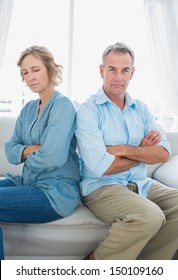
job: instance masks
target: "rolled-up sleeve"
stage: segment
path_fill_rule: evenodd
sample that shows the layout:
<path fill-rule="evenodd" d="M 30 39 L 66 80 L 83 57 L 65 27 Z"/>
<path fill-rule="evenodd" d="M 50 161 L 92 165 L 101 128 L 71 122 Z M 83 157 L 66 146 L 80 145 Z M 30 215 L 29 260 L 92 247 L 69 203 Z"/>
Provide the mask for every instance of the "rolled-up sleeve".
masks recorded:
<path fill-rule="evenodd" d="M 145 135 L 152 130 L 154 130 L 159 131 L 161 135 L 161 139 L 159 143 L 156 145 L 159 145 L 165 148 L 169 153 L 171 156 L 171 149 L 170 144 L 165 133 L 163 131 L 159 124 L 157 124 L 154 120 L 152 115 L 148 109 L 146 105 L 145 104 L 144 110 L 145 108 L 145 118 L 146 122 L 145 129 Z"/>
<path fill-rule="evenodd" d="M 101 177 L 103 174 L 109 167 L 112 163 L 114 161 L 115 157 L 107 152 L 106 147 L 104 143 L 102 132 L 99 128 L 99 118 L 97 108 L 94 104 L 90 103 L 84 103 L 77 112 L 76 127 L 76 132 L 75 132 L 78 144 L 79 151 L 81 158 L 85 165 L 85 167 L 97 177 Z"/>

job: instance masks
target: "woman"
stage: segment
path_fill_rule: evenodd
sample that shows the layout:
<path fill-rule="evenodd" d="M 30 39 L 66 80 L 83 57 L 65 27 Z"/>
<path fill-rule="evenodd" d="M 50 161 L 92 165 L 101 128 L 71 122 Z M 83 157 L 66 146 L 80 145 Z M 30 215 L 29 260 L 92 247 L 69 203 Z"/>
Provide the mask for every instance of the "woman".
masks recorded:
<path fill-rule="evenodd" d="M 10 140 L 5 143 L 5 150 L 8 161 L 12 164 L 18 165 L 24 163 L 22 174 L 21 176 L 14 176 L 8 173 L 6 178 L 0 181 L 0 221 L 5 222 L 28 223 L 47 223 L 67 216 L 71 214 L 80 202 L 78 185 L 79 179 L 79 166 L 78 157 L 76 151 L 76 141 L 74 136 L 75 124 L 75 110 L 70 100 L 54 89 L 61 80 L 61 72 L 62 66 L 55 63 L 53 56 L 45 47 L 32 46 L 24 51 L 21 55 L 18 62 L 23 80 L 32 91 L 39 94 L 39 99 L 28 102 L 22 110 L 16 122 L 14 132 Z M 2 235 L 0 231 L 0 258 L 4 259 Z"/>

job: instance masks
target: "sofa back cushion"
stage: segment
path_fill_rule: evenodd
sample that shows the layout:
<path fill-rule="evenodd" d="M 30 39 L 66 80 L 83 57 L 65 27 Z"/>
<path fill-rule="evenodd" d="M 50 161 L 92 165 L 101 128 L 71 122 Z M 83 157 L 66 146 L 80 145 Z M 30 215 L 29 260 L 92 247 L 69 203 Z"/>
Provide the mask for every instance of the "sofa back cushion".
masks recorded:
<path fill-rule="evenodd" d="M 11 117 L 3 116 L 5 117 L 0 117 L 0 177 L 4 177 L 8 171 L 9 172 L 15 174 L 19 174 L 21 173 L 22 165 L 17 166 L 10 164 L 7 160 L 4 149 L 4 143 L 8 140 L 9 140 L 13 132 L 13 131 L 15 124 L 16 119 L 15 117 Z"/>
<path fill-rule="evenodd" d="M 178 132 L 168 132 L 167 135 L 169 141 L 171 146 L 172 156 L 177 155 L 178 153 Z"/>
<path fill-rule="evenodd" d="M 16 119 L 15 117 L 11 117 L 3 116 L 5 117 L 0 117 L 0 177 L 5 175 L 7 171 L 12 173 L 15 174 L 19 174 L 20 171 L 21 173 L 22 165 L 16 166 L 13 165 L 8 163 L 4 150 L 4 142 L 10 139 L 11 135 L 12 135 L 15 124 Z M 178 140 L 178 133 L 176 132 L 171 132 L 167 133 L 167 135 L 171 145 L 172 155 L 174 155 L 178 154 L 178 144 L 177 146 Z M 146 165 L 147 175 L 148 177 L 152 177 L 152 176 L 154 172 L 161 164 L 156 164 L 152 165 Z"/>

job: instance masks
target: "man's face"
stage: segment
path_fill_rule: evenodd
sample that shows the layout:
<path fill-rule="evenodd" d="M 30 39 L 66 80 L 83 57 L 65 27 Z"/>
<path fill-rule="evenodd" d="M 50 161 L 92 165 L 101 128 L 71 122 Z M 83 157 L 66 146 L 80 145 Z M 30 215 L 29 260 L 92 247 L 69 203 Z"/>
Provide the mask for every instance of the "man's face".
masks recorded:
<path fill-rule="evenodd" d="M 132 65 L 132 59 L 129 53 L 116 53 L 112 51 L 106 56 L 105 61 L 105 66 L 101 65 L 100 66 L 100 73 L 103 80 L 103 85 L 105 93 L 109 96 L 108 97 L 112 99 L 113 96 L 114 98 L 124 96 L 130 80 L 131 80 L 135 69 Z"/>

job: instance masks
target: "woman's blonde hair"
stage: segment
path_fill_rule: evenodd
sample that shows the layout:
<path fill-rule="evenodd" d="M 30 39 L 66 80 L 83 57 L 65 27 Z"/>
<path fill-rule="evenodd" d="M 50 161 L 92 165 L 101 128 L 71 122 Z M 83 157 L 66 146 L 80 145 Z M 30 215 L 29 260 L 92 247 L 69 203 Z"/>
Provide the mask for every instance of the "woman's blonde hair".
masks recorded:
<path fill-rule="evenodd" d="M 17 63 L 18 66 L 21 67 L 23 59 L 28 55 L 31 54 L 38 58 L 43 62 L 47 69 L 49 76 L 50 80 L 54 86 L 56 86 L 60 83 L 62 82 L 62 65 L 56 63 L 53 56 L 46 47 L 42 46 L 32 46 L 30 47 L 25 49 L 21 54 L 19 59 Z M 21 71 L 22 80 L 24 80 L 22 72 Z"/>

